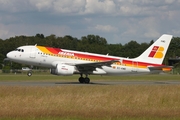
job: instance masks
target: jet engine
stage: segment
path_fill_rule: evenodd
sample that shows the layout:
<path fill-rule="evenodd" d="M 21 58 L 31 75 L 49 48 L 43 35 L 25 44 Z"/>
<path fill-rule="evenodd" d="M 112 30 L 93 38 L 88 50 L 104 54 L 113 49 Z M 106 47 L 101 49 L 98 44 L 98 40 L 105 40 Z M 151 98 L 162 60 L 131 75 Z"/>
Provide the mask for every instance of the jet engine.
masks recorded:
<path fill-rule="evenodd" d="M 51 74 L 58 75 L 65 75 L 63 76 L 73 75 L 73 74 L 75 71 L 75 66 L 73 66 L 62 64 L 58 64 L 57 63 L 56 68 L 51 68 L 50 70 Z"/>

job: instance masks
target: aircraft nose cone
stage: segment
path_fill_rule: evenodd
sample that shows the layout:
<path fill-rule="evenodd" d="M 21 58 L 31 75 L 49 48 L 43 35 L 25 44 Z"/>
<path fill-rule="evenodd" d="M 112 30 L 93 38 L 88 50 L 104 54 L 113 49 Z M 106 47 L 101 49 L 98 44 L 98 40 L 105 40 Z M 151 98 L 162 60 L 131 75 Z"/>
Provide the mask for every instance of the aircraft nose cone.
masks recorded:
<path fill-rule="evenodd" d="M 10 53 L 7 53 L 6 57 L 7 55 L 7 58 L 12 59 L 13 55 L 12 56 L 12 52 L 8 52 Z"/>
<path fill-rule="evenodd" d="M 8 59 L 10 57 L 10 53 L 8 53 L 6 55 Z"/>

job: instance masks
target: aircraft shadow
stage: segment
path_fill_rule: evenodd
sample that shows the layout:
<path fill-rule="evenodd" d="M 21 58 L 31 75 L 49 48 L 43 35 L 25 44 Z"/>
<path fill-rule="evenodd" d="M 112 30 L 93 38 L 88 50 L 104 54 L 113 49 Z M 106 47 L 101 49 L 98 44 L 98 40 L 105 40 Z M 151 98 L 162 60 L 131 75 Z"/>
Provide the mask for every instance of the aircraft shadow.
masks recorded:
<path fill-rule="evenodd" d="M 57 84 L 64 85 L 62 84 L 67 85 L 113 85 L 111 84 L 104 83 L 100 83 L 90 82 L 89 84 L 76 82 L 58 82 L 54 83 Z"/>

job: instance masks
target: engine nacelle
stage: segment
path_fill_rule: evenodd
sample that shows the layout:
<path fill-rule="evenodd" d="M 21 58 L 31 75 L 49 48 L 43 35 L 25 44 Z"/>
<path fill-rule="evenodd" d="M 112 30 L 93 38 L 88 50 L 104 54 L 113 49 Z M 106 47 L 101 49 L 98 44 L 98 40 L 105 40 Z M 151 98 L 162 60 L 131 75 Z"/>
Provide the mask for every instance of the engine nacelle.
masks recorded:
<path fill-rule="evenodd" d="M 75 66 L 73 66 L 62 64 L 57 64 L 56 68 L 51 68 L 50 70 L 51 74 L 58 75 L 65 75 L 63 76 L 73 75 L 73 74 L 75 71 Z"/>

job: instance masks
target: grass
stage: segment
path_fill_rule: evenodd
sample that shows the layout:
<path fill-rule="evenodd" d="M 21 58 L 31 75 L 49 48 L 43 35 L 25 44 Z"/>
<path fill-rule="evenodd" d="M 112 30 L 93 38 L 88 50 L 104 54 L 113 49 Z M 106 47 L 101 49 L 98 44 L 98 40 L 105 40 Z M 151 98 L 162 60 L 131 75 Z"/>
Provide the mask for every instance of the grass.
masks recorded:
<path fill-rule="evenodd" d="M 73 80 L 77 81 L 80 76 L 79 75 L 67 76 L 59 76 L 48 74 L 50 73 L 44 74 L 34 74 L 30 77 L 28 77 L 25 73 L 23 74 L 0 74 L 0 81 L 40 81 L 59 80 L 57 81 L 61 80 L 62 81 L 64 80 L 75 81 Z M 159 80 L 163 81 L 170 80 L 180 80 L 180 75 L 164 74 L 162 75 L 153 74 L 149 75 L 134 75 L 136 76 L 131 75 L 127 76 L 107 76 L 93 75 L 89 75 L 89 77 L 91 80 L 92 81 L 110 80 L 124 80 L 129 81 L 134 80 L 138 81 L 145 80 L 155 80 L 155 81 Z"/>
<path fill-rule="evenodd" d="M 6 120 L 11 119 L 19 120 L 26 119 L 55 120 L 64 119 L 70 120 L 75 119 L 80 120 L 88 119 L 109 120 L 113 119 L 132 120 L 136 120 L 143 119 L 141 120 L 152 119 L 158 120 L 163 119 L 180 119 L 180 85 L 103 85 L 77 86 L 69 85 L 67 86 L 56 86 L 52 87 L 42 86 L 0 86 L 0 119 Z M 103 80 L 110 80 L 111 77 L 113 81 L 114 80 L 178 80 L 179 76 L 175 75 L 149 75 L 145 76 L 104 76 L 105 77 L 97 76 L 91 76 L 92 81 Z M 79 76 L 64 77 L 60 77 L 47 75 L 43 76 L 39 75 L 35 75 L 31 77 L 27 77 L 26 75 L 0 75 L 1 81 L 9 80 L 10 81 L 19 81 L 23 80 L 27 81 L 32 80 L 45 81 L 52 80 L 76 80 Z"/>
<path fill-rule="evenodd" d="M 129 118 L 152 118 L 150 119 L 159 118 L 180 118 L 180 86 L 176 85 L 170 86 L 172 85 L 158 86 L 135 85 L 125 86 L 118 85 L 116 86 L 70 86 L 48 87 L 24 87 L 20 86 L 14 87 L 9 87 L 5 86 L 0 88 L 0 118 L 8 118 L 43 118 L 76 118 L 83 119 L 87 118 L 92 119 L 106 119 Z"/>

